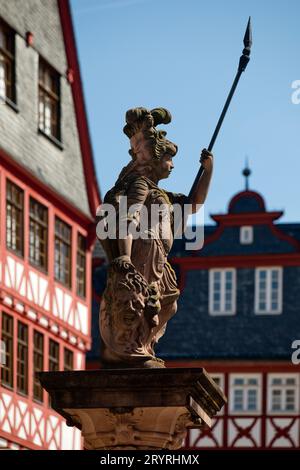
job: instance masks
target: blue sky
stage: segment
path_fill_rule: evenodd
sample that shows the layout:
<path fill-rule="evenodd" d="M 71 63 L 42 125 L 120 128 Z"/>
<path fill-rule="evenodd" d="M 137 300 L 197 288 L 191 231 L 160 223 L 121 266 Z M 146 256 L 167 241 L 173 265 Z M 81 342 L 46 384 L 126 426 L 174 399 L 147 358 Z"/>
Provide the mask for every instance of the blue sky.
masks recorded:
<path fill-rule="evenodd" d="M 242 41 L 249 14 L 253 25 L 253 43 L 250 63 L 240 82 L 214 148 L 215 166 L 213 178 L 205 209 L 207 222 L 210 214 L 224 212 L 231 197 L 245 186 L 241 173 L 247 155 L 253 172 L 250 181 L 250 189 L 258 190 L 265 198 L 268 210 L 284 210 L 283 222 L 300 222 L 300 104 L 292 104 L 292 82 L 300 79 L 300 4 L 298 0 L 79 0 L 71 0 L 71 4 L 76 35 L 90 128 L 98 179 L 102 197 L 113 184 L 120 170 L 129 160 L 129 142 L 123 131 L 125 110 L 137 106 L 152 108 L 162 106 L 171 110 L 173 122 L 166 127 L 168 138 L 178 144 L 180 150 L 174 160 L 175 168 L 170 178 L 161 182 L 164 189 L 188 193 L 197 171 L 200 152 L 208 144 L 236 72 L 243 45 Z"/>

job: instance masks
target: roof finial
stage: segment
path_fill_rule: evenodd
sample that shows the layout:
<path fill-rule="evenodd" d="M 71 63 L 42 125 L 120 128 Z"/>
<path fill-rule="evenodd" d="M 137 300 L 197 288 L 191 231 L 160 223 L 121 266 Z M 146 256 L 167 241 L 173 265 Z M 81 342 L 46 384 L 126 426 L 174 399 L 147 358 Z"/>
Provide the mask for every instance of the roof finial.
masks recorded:
<path fill-rule="evenodd" d="M 242 173 L 245 177 L 245 190 L 248 191 L 249 189 L 249 176 L 251 175 L 251 171 L 249 167 L 248 157 L 246 156 L 245 168 L 244 169 Z"/>

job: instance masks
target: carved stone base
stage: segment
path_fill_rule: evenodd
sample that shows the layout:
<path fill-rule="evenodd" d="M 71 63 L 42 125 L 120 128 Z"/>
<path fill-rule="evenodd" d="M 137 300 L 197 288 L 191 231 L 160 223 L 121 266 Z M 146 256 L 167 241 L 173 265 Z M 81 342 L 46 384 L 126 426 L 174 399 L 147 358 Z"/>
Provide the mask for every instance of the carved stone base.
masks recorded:
<path fill-rule="evenodd" d="M 124 369 L 66 372 L 45 372 L 40 374 L 41 385 L 50 393 L 53 408 L 66 418 L 68 425 L 75 426 L 82 430 L 85 448 L 91 450 L 117 450 L 121 449 L 132 450 L 178 449 L 183 446 L 188 428 L 197 428 L 211 425 L 211 419 L 222 407 L 226 400 L 220 389 L 203 369 L 177 369 Z"/>

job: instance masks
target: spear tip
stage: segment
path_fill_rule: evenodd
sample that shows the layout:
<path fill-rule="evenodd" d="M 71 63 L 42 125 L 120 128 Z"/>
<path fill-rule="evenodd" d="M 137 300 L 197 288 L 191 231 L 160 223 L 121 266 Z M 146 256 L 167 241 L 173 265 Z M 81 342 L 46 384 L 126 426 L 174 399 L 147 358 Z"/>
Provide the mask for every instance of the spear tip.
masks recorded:
<path fill-rule="evenodd" d="M 252 44 L 252 29 L 251 20 L 251 16 L 249 16 L 249 17 L 246 30 L 243 41 L 244 43 L 244 47 L 250 49 Z"/>

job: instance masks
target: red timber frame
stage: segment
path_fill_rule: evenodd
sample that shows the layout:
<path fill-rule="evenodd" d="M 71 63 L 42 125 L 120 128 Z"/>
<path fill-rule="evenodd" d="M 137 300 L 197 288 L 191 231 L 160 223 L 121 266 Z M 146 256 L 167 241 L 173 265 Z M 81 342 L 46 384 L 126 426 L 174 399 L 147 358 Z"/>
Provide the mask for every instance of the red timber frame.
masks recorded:
<path fill-rule="evenodd" d="M 293 450 L 300 449 L 300 425 L 299 396 L 297 405 L 299 410 L 292 414 L 268 414 L 268 374 L 297 374 L 300 379 L 300 365 L 295 365 L 290 362 L 282 360 L 258 360 L 254 361 L 230 360 L 197 360 L 188 359 L 184 360 L 172 360 L 166 361 L 166 367 L 195 367 L 204 368 L 211 375 L 221 375 L 223 379 L 224 392 L 229 401 L 213 421 L 212 429 L 197 430 L 194 435 L 189 431 L 186 441 L 186 448 L 191 449 L 237 450 L 248 449 L 246 450 L 278 449 Z M 229 408 L 230 400 L 229 380 L 231 374 L 255 374 L 261 376 L 261 412 L 253 414 L 245 414 L 231 413 Z M 244 438 L 248 439 L 249 446 L 241 446 L 238 441 Z M 279 438 L 284 438 L 288 446 L 281 446 L 277 444 Z M 202 445 L 201 440 L 208 437 L 211 445 Z M 296 437 L 290 435 L 292 428 L 296 429 Z M 235 437 L 231 439 L 229 433 L 234 429 Z M 258 425 L 259 432 L 254 434 L 254 428 Z M 219 425 L 218 437 L 214 434 Z M 271 428 L 273 434 L 269 439 Z"/>
<path fill-rule="evenodd" d="M 86 259 L 86 296 L 84 300 L 76 295 L 76 265 L 77 243 L 77 232 L 85 237 L 89 243 L 91 240 L 90 233 L 91 221 L 88 217 L 70 209 L 63 199 L 56 194 L 51 194 L 45 186 L 42 190 L 42 185 L 39 181 L 29 180 L 27 175 L 19 173 L 19 168 L 14 165 L 6 165 L 9 169 L 1 168 L 0 184 L 1 198 L 1 219 L 3 222 L 0 227 L 1 247 L 1 256 L 3 260 L 7 254 L 23 264 L 25 269 L 25 275 L 30 270 L 35 271 L 48 280 L 50 293 L 53 294 L 56 284 L 62 290 L 70 295 L 75 299 L 87 305 L 89 312 L 91 311 L 91 268 L 92 248 L 91 243 L 87 244 Z M 48 272 L 45 273 L 31 265 L 28 260 L 29 211 L 29 200 L 30 196 L 48 208 Z M 6 249 L 6 179 L 12 181 L 24 191 L 24 257 L 20 257 L 13 252 Z M 54 225 L 55 215 L 63 221 L 67 223 L 72 229 L 72 244 L 71 248 L 72 256 L 72 272 L 71 276 L 72 284 L 71 290 L 54 280 Z M 12 296 L 15 300 L 26 304 L 27 308 L 36 310 L 37 306 L 31 301 L 19 295 L 17 291 L 8 287 L 4 286 L 2 281 L 1 292 Z M 69 325 L 68 328 L 70 332 L 82 339 L 88 349 L 90 345 L 91 317 L 89 314 L 88 335 L 83 334 Z M 66 328 L 66 323 L 53 316 L 53 321 L 63 328 Z M 49 312 L 43 310 L 42 307 L 38 307 L 41 315 L 49 316 Z M 5 272 L 4 270 L 5 266 L 2 261 L 2 280 L 4 279 Z M 0 150 L 0 165 L 3 161 L 2 158 L 3 152 Z M 51 304 L 50 306 L 50 312 L 53 311 Z"/>
<path fill-rule="evenodd" d="M 53 340 L 59 344 L 59 370 L 64 370 L 64 347 L 72 351 L 75 359 L 75 355 L 78 351 L 78 347 L 71 344 L 49 330 L 40 325 L 38 322 L 34 322 L 13 308 L 10 308 L 1 302 L 0 307 L 0 323 L 3 313 L 9 314 L 13 319 L 14 336 L 13 351 L 13 388 L 0 384 L 0 391 L 12 397 L 12 404 L 16 405 L 16 410 L 19 401 L 25 402 L 28 407 L 27 410 L 32 416 L 33 408 L 40 410 L 41 414 L 40 418 L 37 422 L 37 426 L 41 420 L 47 421 L 49 417 L 54 415 L 58 416 L 50 407 L 49 398 L 48 394 L 43 389 L 43 402 L 33 399 L 33 332 L 36 331 L 44 335 L 44 344 L 43 370 L 47 372 L 49 365 L 49 358 L 48 354 L 49 348 L 49 341 Z M 18 320 L 28 326 L 29 333 L 28 344 L 28 362 L 29 366 L 28 375 L 28 396 L 17 392 L 17 326 Z M 46 438 L 46 428 L 43 434 L 37 430 L 42 446 L 33 443 L 31 439 L 26 440 L 19 437 L 15 434 L 24 424 L 24 416 L 21 416 L 19 423 L 11 423 L 15 433 L 9 433 L 0 428 L 0 437 L 26 448 L 38 450 L 47 449 Z M 54 433 L 61 425 L 62 420 L 60 416 L 53 431 Z M 59 451 L 60 439 L 55 439 Z M 6 413 L 4 409 L 4 419 Z"/>
<path fill-rule="evenodd" d="M 1 272 L 0 295 L 0 339 L 1 337 L 1 324 L 2 312 L 9 314 L 13 319 L 14 330 L 13 357 L 13 385 L 12 389 L 0 384 L 0 390 L 4 393 L 13 397 L 13 402 L 16 406 L 20 400 L 26 403 L 30 413 L 34 408 L 42 411 L 42 419 L 55 415 L 54 411 L 48 408 L 48 395 L 43 391 L 43 403 L 35 402 L 33 398 L 33 331 L 37 331 L 43 334 L 44 340 L 44 350 L 43 369 L 48 370 L 49 358 L 48 354 L 50 338 L 59 344 L 59 369 L 64 370 L 64 347 L 73 352 L 75 369 L 78 353 L 83 356 L 85 351 L 90 348 L 91 342 L 91 270 L 92 248 L 89 233 L 91 222 L 90 218 L 69 206 L 68 203 L 18 166 L 7 155 L 0 151 L 0 185 L 1 203 L 0 250 Z M 48 208 L 48 268 L 47 273 L 37 268 L 29 262 L 29 200 L 30 196 Z M 24 238 L 24 256 L 19 256 L 12 251 L 6 248 L 6 186 L 7 178 L 24 191 L 24 224 L 23 228 Z M 48 282 L 49 306 L 47 310 L 5 283 L 6 256 L 23 266 L 24 270 L 22 276 L 28 281 L 29 270 Z M 69 225 L 72 231 L 72 240 L 71 251 L 72 255 L 71 288 L 67 288 L 54 279 L 54 223 L 56 215 Z M 72 298 L 72 306 L 78 301 L 87 307 L 88 317 L 87 333 L 84 333 L 53 314 L 54 291 L 56 287 L 67 294 Z M 25 396 L 17 392 L 17 324 L 18 320 L 28 326 L 28 395 Z M 86 298 L 76 296 L 76 274 L 77 234 L 84 236 L 89 243 L 86 253 Z M 20 446 L 33 449 L 47 448 L 45 436 L 39 436 L 43 446 L 37 446 L 32 441 L 21 439 L 0 429 L 0 436 L 8 441 L 12 441 Z M 35 312 L 36 318 L 31 319 L 29 312 Z M 61 417 L 56 425 L 61 426 Z M 40 320 L 47 319 L 46 325 Z M 84 358 L 81 362 L 84 369 Z M 59 449 L 59 441 L 55 441 Z"/>

